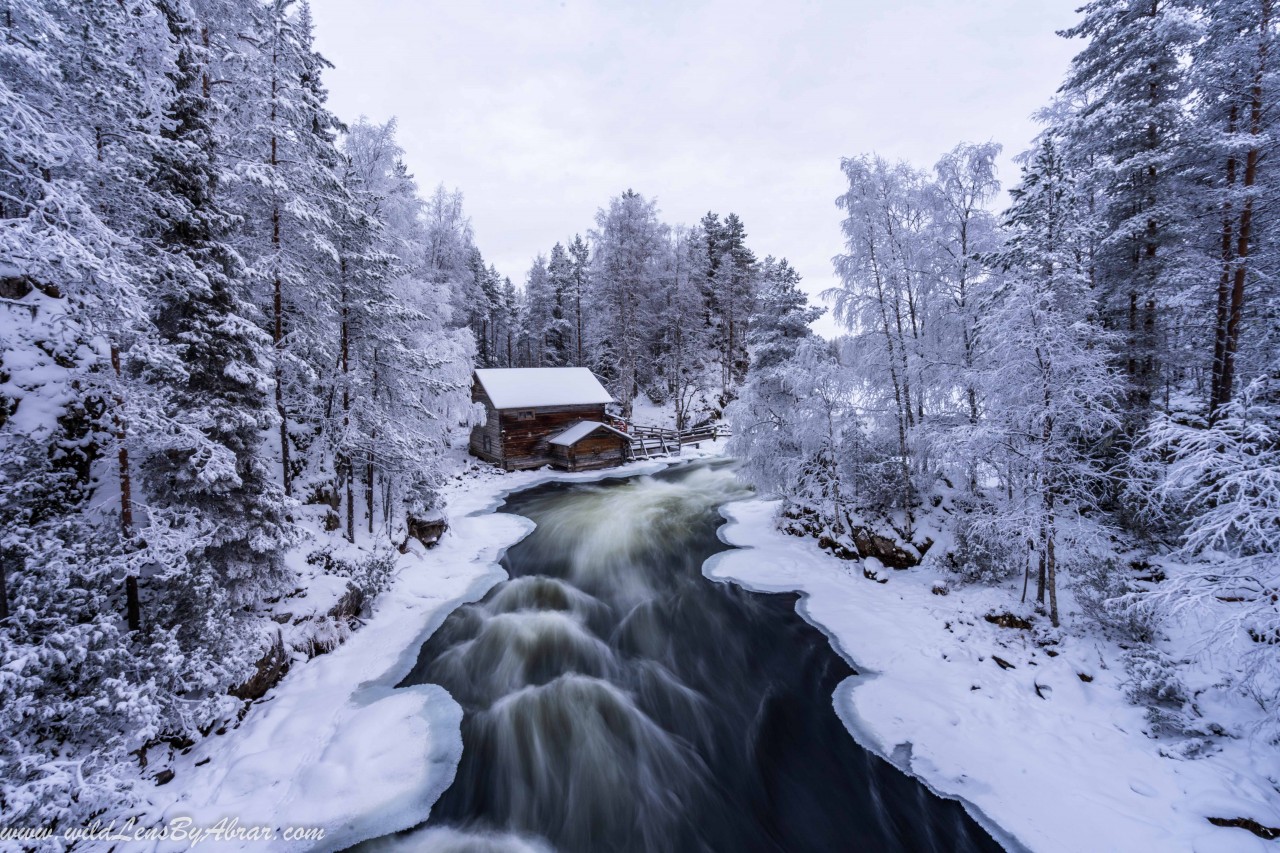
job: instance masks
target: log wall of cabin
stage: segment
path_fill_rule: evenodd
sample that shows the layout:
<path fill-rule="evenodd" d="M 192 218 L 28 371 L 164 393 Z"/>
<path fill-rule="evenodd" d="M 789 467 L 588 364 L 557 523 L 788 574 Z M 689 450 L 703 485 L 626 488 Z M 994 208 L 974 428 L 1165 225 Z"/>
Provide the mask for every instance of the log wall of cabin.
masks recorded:
<path fill-rule="evenodd" d="M 502 440 L 500 415 L 478 382 L 473 382 L 472 401 L 484 404 L 487 417 L 484 425 L 472 427 L 469 446 L 471 454 L 487 461 L 502 464 Z M 485 439 L 489 440 L 486 448 Z"/>
<path fill-rule="evenodd" d="M 499 410 L 496 419 L 499 423 L 501 456 L 499 463 L 509 470 L 541 467 L 551 461 L 551 446 L 548 439 L 583 420 L 602 421 L 606 407 L 602 404 L 587 406 L 575 406 L 552 408 L 534 408 Z M 521 417 L 521 413 L 527 413 L 528 417 Z"/>
<path fill-rule="evenodd" d="M 574 471 L 589 470 L 620 465 L 626 462 L 630 445 L 630 441 L 607 431 L 601 430 L 584 438 L 568 449 L 568 469 Z"/>

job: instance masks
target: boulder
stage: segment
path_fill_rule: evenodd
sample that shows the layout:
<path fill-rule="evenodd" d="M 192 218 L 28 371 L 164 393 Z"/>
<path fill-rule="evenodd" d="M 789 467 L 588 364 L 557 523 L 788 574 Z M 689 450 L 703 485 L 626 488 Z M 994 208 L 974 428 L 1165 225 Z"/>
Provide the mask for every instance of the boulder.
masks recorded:
<path fill-rule="evenodd" d="M 448 529 L 448 522 L 442 517 L 421 518 L 410 515 L 407 519 L 408 537 L 401 547 L 402 552 L 407 548 L 408 538 L 417 539 L 424 547 L 430 548 L 436 545 Z"/>

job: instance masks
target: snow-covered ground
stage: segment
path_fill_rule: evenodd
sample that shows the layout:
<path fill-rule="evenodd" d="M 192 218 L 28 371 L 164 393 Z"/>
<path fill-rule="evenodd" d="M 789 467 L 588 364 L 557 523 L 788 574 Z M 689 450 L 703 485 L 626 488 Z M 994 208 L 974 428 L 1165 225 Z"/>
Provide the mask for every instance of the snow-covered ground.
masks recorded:
<path fill-rule="evenodd" d="M 952 587 L 946 596 L 932 591 L 944 578 L 931 569 L 881 570 L 889 582 L 880 585 L 863 577 L 861 564 L 839 560 L 819 550 L 814 542 L 778 533 L 774 523 L 778 501 L 755 500 L 727 505 L 722 538 L 741 549 L 717 554 L 704 568 L 706 575 L 761 591 L 799 591 L 801 615 L 824 631 L 860 674 L 841 683 L 834 706 L 857 741 L 923 780 L 938 793 L 959 799 L 1008 846 L 1041 851 L 1266 851 L 1276 846 L 1239 828 L 1213 826 L 1206 818 L 1251 818 L 1269 826 L 1280 823 L 1279 769 L 1274 748 L 1255 748 L 1247 737 L 1217 739 L 1219 751 L 1191 761 L 1161 756 L 1162 742 L 1147 735 L 1143 711 L 1125 699 L 1121 648 L 1085 633 L 1061 632 L 1052 648 L 1035 644 L 1028 631 L 991 624 L 982 617 L 1006 611 L 1011 597 L 1007 589 L 980 586 Z M 1081 623 L 1080 614 L 1067 612 L 1066 619 Z"/>
<path fill-rule="evenodd" d="M 1214 827 L 1206 817 L 1250 817 L 1273 826 L 1280 811 L 1273 750 L 1254 751 L 1246 738 L 1222 740 L 1218 752 L 1192 761 L 1161 756 L 1162 743 L 1147 736 L 1143 712 L 1124 698 L 1122 650 L 1109 642 L 1065 631 L 1048 650 L 1022 630 L 989 624 L 981 616 L 1006 610 L 1008 590 L 976 586 L 952 588 L 946 597 L 932 591 L 943 578 L 933 570 L 888 571 L 884 585 L 863 578 L 862 565 L 829 557 L 811 541 L 781 534 L 774 525 L 777 501 L 754 500 L 728 505 L 721 535 L 738 549 L 717 555 L 704 567 L 708 576 L 764 591 L 800 591 L 802 615 L 825 632 L 861 674 L 842 683 L 833 702 L 857 741 L 920 778 L 940 794 L 960 798 L 1006 845 L 1039 851 L 1114 850 L 1263 851 L 1274 846 L 1241 829 Z M 416 548 L 403 558 L 394 585 L 377 600 L 369 623 L 335 650 L 294 668 L 232 731 L 209 737 L 175 762 L 176 779 L 151 791 L 147 823 L 189 818 L 193 826 L 210 827 L 227 818 L 248 826 L 323 828 L 324 841 L 275 842 L 270 849 L 340 849 L 357 841 L 419 824 L 452 779 L 461 752 L 460 709 L 440 687 L 393 688 L 413 666 L 420 646 L 458 605 L 477 599 L 506 576 L 496 561 L 533 528 L 527 519 L 492 511 L 507 493 L 552 479 L 578 481 L 657 471 L 665 459 L 580 475 L 541 471 L 505 474 L 477 465 L 448 486 L 449 532 L 434 550 Z M 125 849 L 180 850 L 188 842 L 125 845 Z M 259 843 L 206 845 L 215 849 L 263 849 Z M 722 452 L 719 442 L 684 457 Z"/>
<path fill-rule="evenodd" d="M 450 530 L 433 550 L 415 546 L 402 558 L 394 584 L 377 600 L 369 622 L 335 650 L 296 667 L 250 711 L 238 727 L 207 738 L 173 762 L 174 781 L 150 790 L 145 825 L 188 819 L 191 827 L 217 827 L 220 821 L 236 820 L 240 829 L 264 825 L 277 831 L 271 850 L 307 849 L 336 850 L 370 837 L 414 826 L 427 818 L 431 806 L 451 782 L 461 753 L 461 709 L 443 689 L 432 685 L 394 689 L 416 662 L 419 648 L 457 606 L 478 599 L 507 575 L 497 563 L 506 549 L 532 531 L 532 523 L 520 516 L 491 512 L 509 492 L 550 480 L 581 481 L 656 471 L 680 458 L 634 463 L 602 472 L 571 474 L 544 470 L 503 474 L 489 467 L 466 464 L 470 471 L 452 481 L 445 491 Z M 323 828 L 324 841 L 286 842 L 281 836 L 285 827 Z M 125 850 L 187 850 L 186 840 L 123 845 Z M 261 842 L 217 843 L 211 839 L 204 846 L 216 849 L 263 849 Z M 704 445 L 702 452 L 687 449 L 683 458 L 719 453 L 721 447 Z"/>

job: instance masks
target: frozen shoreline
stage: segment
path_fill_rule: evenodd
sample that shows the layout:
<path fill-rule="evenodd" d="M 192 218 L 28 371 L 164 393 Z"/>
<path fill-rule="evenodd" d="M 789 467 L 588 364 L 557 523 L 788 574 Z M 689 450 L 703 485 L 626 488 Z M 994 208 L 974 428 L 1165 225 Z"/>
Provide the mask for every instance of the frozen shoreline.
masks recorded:
<path fill-rule="evenodd" d="M 446 491 L 450 530 L 436 547 L 427 551 L 415 545 L 400 561 L 394 583 L 377 601 L 367 624 L 336 649 L 294 668 L 265 698 L 253 704 L 241 725 L 223 735 L 207 737 L 174 763 L 175 781 L 147 791 L 148 797 L 139 807 L 147 824 L 188 817 L 196 827 L 210 827 L 227 818 L 243 827 L 266 826 L 278 829 L 271 850 L 338 850 L 366 839 L 412 827 L 427 819 L 432 805 L 452 782 L 461 754 L 461 710 L 445 690 L 433 684 L 400 689 L 394 687 L 412 668 L 422 645 L 457 607 L 478 600 L 507 575 L 498 564 L 506 550 L 532 531 L 533 523 L 522 517 L 495 511 L 510 493 L 548 482 L 586 482 L 653 473 L 683 459 L 675 457 L 634 463 L 602 471 L 571 473 L 542 470 L 508 473 L 489 472 L 452 481 Z M 323 842 L 287 842 L 277 837 L 284 827 L 323 828 Z M 136 843 L 132 850 L 183 851 L 189 844 L 170 842 Z M 261 842 L 208 842 L 218 849 L 261 849 Z M 686 460 L 719 453 L 717 445 L 682 457 Z"/>
<path fill-rule="evenodd" d="M 1221 752 L 1192 762 L 1160 757 L 1159 742 L 1144 735 L 1142 712 L 1124 699 L 1116 649 L 1089 637 L 1067 636 L 1050 658 L 1019 631 L 999 628 L 980 619 L 1007 600 L 1000 589 L 965 586 L 942 598 L 930 592 L 939 574 L 923 569 L 891 573 L 888 584 L 869 583 L 854 564 L 827 556 L 812 541 L 783 535 L 773 526 L 777 502 L 755 499 L 723 506 L 722 540 L 736 547 L 705 562 L 705 575 L 762 592 L 799 592 L 797 610 L 861 673 L 839 684 L 832 702 L 850 734 L 864 747 L 914 776 L 940 795 L 960 800 L 978 821 L 1009 848 L 1042 851 L 1096 849 L 1230 851 L 1271 849 L 1267 842 L 1240 829 L 1213 827 L 1206 816 L 1265 818 L 1280 811 L 1280 795 L 1266 787 L 1265 756 L 1252 758 L 1247 742 L 1228 741 Z M 415 663 L 420 646 L 458 606 L 478 599 L 507 576 L 497 562 L 534 527 L 522 517 L 494 511 L 509 493 L 550 481 L 582 482 L 652 473 L 682 460 L 673 458 L 578 474 L 544 471 L 481 475 L 453 481 L 448 490 L 451 530 L 436 548 L 406 554 L 391 588 L 379 598 L 369 623 L 334 651 L 297 667 L 227 735 L 208 737 L 177 762 L 175 782 L 150 790 L 147 819 L 157 822 L 184 816 L 203 827 L 234 817 L 243 825 L 323 827 L 327 833 L 322 844 L 274 842 L 271 849 L 334 849 L 420 824 L 453 778 L 461 754 L 460 709 L 440 687 L 394 688 Z M 134 849 L 181 850 L 187 845 L 152 843 Z M 1016 665 L 1009 671 L 995 666 L 993 653 Z M 719 446 L 683 458 L 715 456 Z M 218 843 L 217 850 L 261 847 Z"/>
<path fill-rule="evenodd" d="M 1241 829 L 1213 827 L 1206 817 L 1275 816 L 1280 809 L 1280 794 L 1267 784 L 1266 755 L 1254 755 L 1247 741 L 1226 740 L 1219 753 L 1195 760 L 1176 760 L 1159 755 L 1161 741 L 1146 736 L 1143 712 L 1124 698 L 1118 648 L 1090 636 L 1065 635 L 1051 657 L 1019 631 L 985 623 L 981 615 L 1005 609 L 1008 594 L 998 588 L 964 587 L 940 597 L 931 592 L 940 575 L 924 568 L 892 573 L 885 585 L 861 577 L 859 563 L 839 560 L 820 551 L 813 541 L 784 535 L 773 524 L 779 502 L 757 499 L 725 505 L 721 539 L 737 548 L 715 556 L 703 567 L 706 576 L 760 592 L 799 592 L 798 613 L 830 638 L 833 647 L 861 673 L 841 683 L 833 698 L 837 713 L 858 743 L 918 778 L 940 795 L 957 799 L 1007 847 L 1040 851 L 1117 850 L 1266 851 L 1274 845 Z M 1009 670 L 995 664 L 993 654 L 1014 665 Z"/>

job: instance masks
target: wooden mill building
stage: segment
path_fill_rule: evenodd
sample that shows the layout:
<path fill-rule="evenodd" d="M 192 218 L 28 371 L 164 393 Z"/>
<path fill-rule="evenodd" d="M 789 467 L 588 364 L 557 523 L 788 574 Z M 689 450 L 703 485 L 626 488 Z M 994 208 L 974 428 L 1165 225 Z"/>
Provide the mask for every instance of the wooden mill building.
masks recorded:
<path fill-rule="evenodd" d="M 513 368 L 505 369 L 477 369 L 474 374 L 472 399 L 486 407 L 486 424 L 472 428 L 469 452 L 510 471 L 551 465 L 571 471 L 609 467 L 623 463 L 631 457 L 632 437 L 607 424 L 606 407 L 614 399 L 587 368 Z"/>

